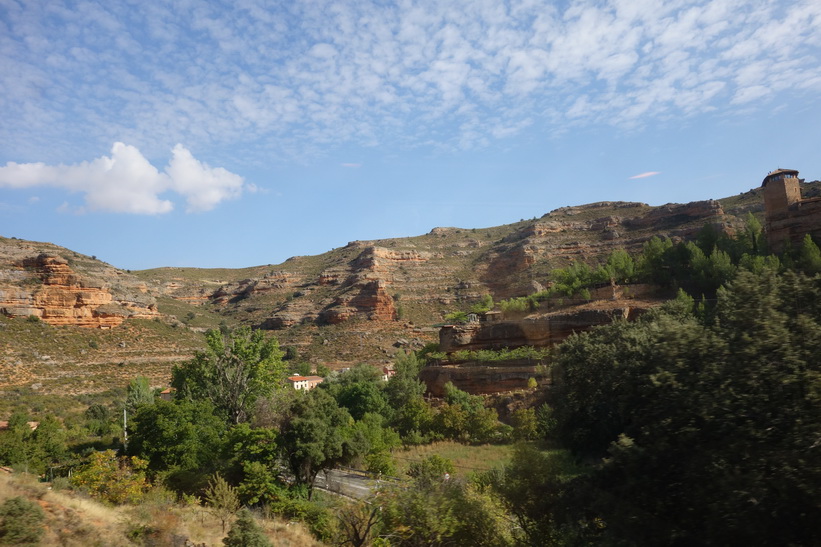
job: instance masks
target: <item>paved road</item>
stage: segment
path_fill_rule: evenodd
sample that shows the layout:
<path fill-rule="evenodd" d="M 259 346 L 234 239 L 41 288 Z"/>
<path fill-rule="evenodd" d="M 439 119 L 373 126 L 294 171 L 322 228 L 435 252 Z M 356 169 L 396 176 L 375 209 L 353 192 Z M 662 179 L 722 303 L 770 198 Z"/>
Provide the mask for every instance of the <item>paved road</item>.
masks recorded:
<path fill-rule="evenodd" d="M 361 474 L 344 470 L 332 469 L 326 473 L 320 472 L 316 477 L 313 486 L 326 490 L 359 499 L 364 499 L 373 493 L 378 485 L 377 481 Z"/>

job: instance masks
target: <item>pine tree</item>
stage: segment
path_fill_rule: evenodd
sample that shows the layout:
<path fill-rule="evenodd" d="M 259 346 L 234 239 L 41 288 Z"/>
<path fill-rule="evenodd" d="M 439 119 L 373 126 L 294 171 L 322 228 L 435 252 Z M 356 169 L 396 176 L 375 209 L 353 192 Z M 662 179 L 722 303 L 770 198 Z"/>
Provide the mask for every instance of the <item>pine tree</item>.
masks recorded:
<path fill-rule="evenodd" d="M 223 540 L 223 544 L 228 547 L 272 547 L 272 544 L 264 534 L 260 527 L 256 523 L 250 512 L 246 509 L 242 509 L 238 514 L 238 518 L 230 530 L 227 536 Z"/>

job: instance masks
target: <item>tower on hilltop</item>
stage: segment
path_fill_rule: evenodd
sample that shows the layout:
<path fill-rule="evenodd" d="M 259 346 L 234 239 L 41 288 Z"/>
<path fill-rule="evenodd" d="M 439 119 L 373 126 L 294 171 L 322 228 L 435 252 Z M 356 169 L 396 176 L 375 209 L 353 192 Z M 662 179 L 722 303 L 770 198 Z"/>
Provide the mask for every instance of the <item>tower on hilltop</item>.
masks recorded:
<path fill-rule="evenodd" d="M 762 183 L 762 187 L 764 191 L 765 208 L 767 212 L 767 216 L 777 216 L 781 213 L 785 214 L 791 205 L 795 204 L 801 200 L 798 175 L 798 171 L 789 169 L 778 169 L 769 173 L 764 179 Z"/>
<path fill-rule="evenodd" d="M 770 252 L 780 253 L 791 247 L 796 248 L 807 234 L 817 240 L 821 240 L 821 197 L 801 198 L 801 181 L 798 177 L 798 171 L 790 169 L 778 169 L 769 173 L 762 182 L 765 209 L 767 242 Z"/>

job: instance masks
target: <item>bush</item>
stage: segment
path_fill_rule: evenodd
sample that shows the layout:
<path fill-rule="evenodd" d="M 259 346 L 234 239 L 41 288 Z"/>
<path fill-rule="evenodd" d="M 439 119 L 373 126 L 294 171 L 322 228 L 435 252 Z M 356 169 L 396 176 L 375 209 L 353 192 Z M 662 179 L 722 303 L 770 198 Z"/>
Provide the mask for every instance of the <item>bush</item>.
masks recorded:
<path fill-rule="evenodd" d="M 256 523 L 252 515 L 246 508 L 239 512 L 237 520 L 231 528 L 227 536 L 223 540 L 223 544 L 229 547 L 271 547 L 272 545 L 261 529 Z"/>
<path fill-rule="evenodd" d="M 0 544 L 19 545 L 37 545 L 44 532 L 43 522 L 45 518 L 43 511 L 38 505 L 22 497 L 17 496 L 6 500 L 0 507 Z"/>
<path fill-rule="evenodd" d="M 447 314 L 445 317 L 445 321 L 452 324 L 462 324 L 468 322 L 468 314 L 463 311 L 458 311 Z"/>

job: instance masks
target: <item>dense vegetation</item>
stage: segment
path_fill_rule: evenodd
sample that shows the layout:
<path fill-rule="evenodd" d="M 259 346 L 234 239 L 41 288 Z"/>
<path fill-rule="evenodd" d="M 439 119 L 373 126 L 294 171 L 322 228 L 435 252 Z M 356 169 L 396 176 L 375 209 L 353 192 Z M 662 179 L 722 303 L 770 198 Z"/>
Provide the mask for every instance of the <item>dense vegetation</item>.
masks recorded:
<path fill-rule="evenodd" d="M 578 296 L 596 284 L 650 281 L 679 294 L 677 298 L 632 322 L 618 322 L 574 335 L 550 353 L 530 348 L 450 356 L 455 359 L 482 361 L 526 358 L 548 363 L 560 379 L 550 404 L 517 410 L 503 423 L 485 400 L 448 385 L 441 401 L 428 401 L 418 375 L 426 357 L 437 356 L 433 348 L 399 357 L 387 382 L 375 368 L 363 364 L 343 373 L 329 373 L 319 388 L 306 392 L 284 389 L 284 378 L 299 357 L 256 330 L 209 331 L 206 349 L 172 372 L 175 398 L 163 401 L 144 378 L 134 378 L 117 404 L 91 404 L 81 416 L 42 417 L 36 430 L 27 425 L 32 417 L 18 411 L 0 435 L 0 463 L 66 483 L 81 491 L 112 504 L 137 504 L 161 491 L 190 504 L 204 504 L 224 527 L 226 545 L 267 545 L 248 508 L 306 523 L 318 539 L 340 545 L 821 545 L 821 252 L 811 239 L 781 257 L 767 256 L 756 220 L 750 217 L 745 231 L 732 239 L 706 228 L 695 242 L 677 243 L 653 237 L 636 258 L 618 250 L 597 267 L 578 264 L 554 273 L 554 283 L 547 293 L 524 298 L 525 307 L 555 295 Z M 502 468 L 457 474 L 452 462 L 436 455 L 411 463 L 402 477 L 397 463 L 402 446 L 421 445 L 444 439 L 466 444 L 518 442 L 511 461 Z M 381 492 L 367 500 L 347 501 L 315 494 L 316 476 L 339 465 L 358 467 L 381 479 Z M 38 534 L 37 510 L 19 499 L 2 506 L 0 534 Z M 15 513 L 26 514 L 27 528 L 10 528 Z M 486 297 L 471 312 L 482 313 L 495 305 Z M 124 415 L 128 421 L 126 440 L 121 425 Z"/>
<path fill-rule="evenodd" d="M 821 496 L 821 393 L 821 278 L 766 270 L 759 273 L 742 272 L 725 288 L 719 289 L 713 312 L 706 318 L 694 315 L 692 299 L 684 297 L 633 323 L 617 323 L 569 338 L 561 347 L 557 363 L 564 379 L 550 421 L 552 433 L 581 461 L 596 461 L 571 478 L 549 472 L 533 474 L 526 469 L 548 464 L 532 453 L 522 452 L 500 482 L 503 493 L 533 542 L 542 532 L 572 544 L 697 545 L 717 544 L 814 545 L 820 542 Z M 551 500 L 539 497 L 549 491 Z"/>

